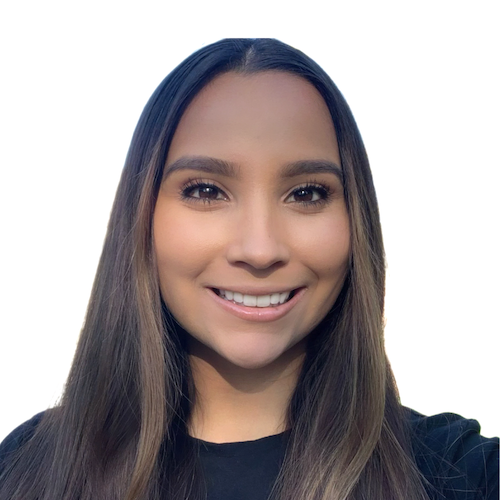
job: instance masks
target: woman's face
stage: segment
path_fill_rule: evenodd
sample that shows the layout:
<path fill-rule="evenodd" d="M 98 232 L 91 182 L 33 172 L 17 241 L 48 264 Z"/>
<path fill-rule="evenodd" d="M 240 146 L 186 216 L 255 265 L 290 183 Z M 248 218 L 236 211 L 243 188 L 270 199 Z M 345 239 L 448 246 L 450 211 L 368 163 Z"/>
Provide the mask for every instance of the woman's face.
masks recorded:
<path fill-rule="evenodd" d="M 186 110 L 176 130 L 167 159 L 164 178 L 154 212 L 154 239 L 162 297 L 172 313 L 201 347 L 242 368 L 259 368 L 278 360 L 285 352 L 305 338 L 324 317 L 337 299 L 346 275 L 350 244 L 349 221 L 343 194 L 338 146 L 331 118 L 323 99 L 313 86 L 301 78 L 282 72 L 264 72 L 251 75 L 228 73 L 218 77 L 200 92 Z"/>

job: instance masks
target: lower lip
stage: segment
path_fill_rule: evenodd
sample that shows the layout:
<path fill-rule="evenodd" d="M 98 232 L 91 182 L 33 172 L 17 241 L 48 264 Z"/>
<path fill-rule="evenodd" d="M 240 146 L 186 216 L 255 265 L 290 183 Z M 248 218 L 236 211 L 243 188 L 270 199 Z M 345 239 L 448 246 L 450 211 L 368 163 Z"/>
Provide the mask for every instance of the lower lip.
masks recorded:
<path fill-rule="evenodd" d="M 276 306 L 266 307 L 250 307 L 228 301 L 224 299 L 211 289 L 207 289 L 216 302 L 227 311 L 240 318 L 248 321 L 263 322 L 269 322 L 278 320 L 287 314 L 301 299 L 305 292 L 306 288 L 300 288 L 290 300 L 282 304 Z"/>

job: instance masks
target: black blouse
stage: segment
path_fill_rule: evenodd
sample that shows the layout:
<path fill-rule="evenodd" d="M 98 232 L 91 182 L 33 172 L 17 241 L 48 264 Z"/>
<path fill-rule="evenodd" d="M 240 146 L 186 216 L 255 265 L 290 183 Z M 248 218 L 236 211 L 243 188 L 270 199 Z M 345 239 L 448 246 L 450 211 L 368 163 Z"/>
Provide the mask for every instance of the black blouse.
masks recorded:
<path fill-rule="evenodd" d="M 445 413 L 428 417 L 412 410 L 408 410 L 413 436 L 412 442 L 418 467 L 430 484 L 428 494 L 432 500 L 499 500 L 499 439 L 481 437 L 479 422 L 451 413 Z M 198 445 L 200 463 L 204 474 L 207 492 L 207 500 L 267 500 L 282 463 L 289 434 L 285 433 L 252 441 L 216 444 L 190 438 Z M 40 413 L 13 431 L 0 445 L 0 476 L 10 454 L 31 437 L 43 414 Z"/>

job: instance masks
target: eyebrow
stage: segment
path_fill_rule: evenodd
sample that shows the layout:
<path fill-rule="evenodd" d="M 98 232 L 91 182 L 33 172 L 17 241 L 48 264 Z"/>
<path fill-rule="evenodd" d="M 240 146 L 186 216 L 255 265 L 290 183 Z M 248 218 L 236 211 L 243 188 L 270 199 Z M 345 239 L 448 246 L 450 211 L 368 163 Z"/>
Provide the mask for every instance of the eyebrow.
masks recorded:
<path fill-rule="evenodd" d="M 204 156 L 186 156 L 178 159 L 171 164 L 166 166 L 163 175 L 164 179 L 175 171 L 184 170 L 194 170 L 229 177 L 237 177 L 237 169 L 235 164 L 227 161 L 216 158 Z M 290 178 L 305 174 L 313 174 L 326 173 L 335 174 L 343 184 L 343 172 L 340 166 L 335 163 L 328 160 L 312 160 L 300 160 L 286 164 L 282 168 L 280 174 L 282 178 Z"/>
<path fill-rule="evenodd" d="M 282 177 L 289 178 L 304 174 L 309 174 L 330 173 L 336 175 L 343 184 L 343 172 L 340 166 L 333 162 L 326 160 L 300 160 L 288 164 L 284 166 L 281 173 Z"/>
<path fill-rule="evenodd" d="M 178 159 L 171 164 L 166 166 L 164 170 L 163 177 L 165 178 L 174 172 L 181 170 L 195 170 L 203 172 L 215 174 L 227 177 L 236 177 L 236 170 L 234 164 L 220 159 L 204 156 L 186 156 Z"/>

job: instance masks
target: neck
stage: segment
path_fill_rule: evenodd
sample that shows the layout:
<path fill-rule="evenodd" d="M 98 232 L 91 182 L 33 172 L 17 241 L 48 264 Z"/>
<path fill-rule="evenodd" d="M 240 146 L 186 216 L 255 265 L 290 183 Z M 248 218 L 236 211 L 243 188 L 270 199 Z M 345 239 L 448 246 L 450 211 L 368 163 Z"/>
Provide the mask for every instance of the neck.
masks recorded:
<path fill-rule="evenodd" d="M 304 343 L 300 343 L 292 347 L 278 359 L 262 368 L 252 369 L 242 368 L 234 365 L 196 340 L 192 338 L 189 357 L 196 391 L 195 403 L 190 416 L 189 429 L 191 435 L 196 438 L 215 443 L 249 441 L 280 433 L 287 429 L 286 415 L 290 400 L 296 386 L 305 355 Z"/>

